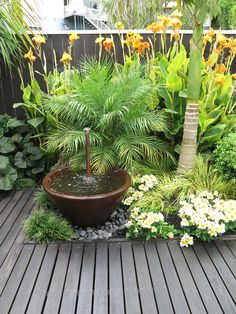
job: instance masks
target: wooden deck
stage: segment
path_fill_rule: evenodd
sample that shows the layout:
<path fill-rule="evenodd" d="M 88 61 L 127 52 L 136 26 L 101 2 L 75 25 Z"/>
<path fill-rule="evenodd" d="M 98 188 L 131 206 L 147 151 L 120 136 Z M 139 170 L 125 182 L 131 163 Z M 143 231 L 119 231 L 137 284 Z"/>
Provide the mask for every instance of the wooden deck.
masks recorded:
<path fill-rule="evenodd" d="M 36 314 L 41 313 L 57 313 L 104 314 L 108 313 L 115 314 L 190 313 L 200 314 L 205 313 L 236 313 L 236 240 L 219 241 L 206 245 L 198 244 L 188 249 L 181 249 L 176 241 L 163 241 L 159 240 L 146 243 L 137 241 L 128 241 L 86 242 L 75 242 L 66 244 L 38 245 L 24 243 L 24 235 L 21 229 L 22 221 L 31 211 L 34 205 L 31 191 L 0 194 L 0 314 L 13 313 L 19 314 L 24 313 Z"/>

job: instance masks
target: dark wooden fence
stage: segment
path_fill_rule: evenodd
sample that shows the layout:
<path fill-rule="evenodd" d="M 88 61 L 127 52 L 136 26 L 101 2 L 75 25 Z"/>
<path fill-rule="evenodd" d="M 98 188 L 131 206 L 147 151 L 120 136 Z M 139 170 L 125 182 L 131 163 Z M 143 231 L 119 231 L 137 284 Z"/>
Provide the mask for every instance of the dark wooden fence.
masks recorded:
<path fill-rule="evenodd" d="M 0 114 L 6 113 L 20 117 L 24 116 L 21 110 L 14 111 L 13 104 L 18 102 L 22 102 L 22 93 L 20 88 L 21 82 L 18 72 L 15 68 L 11 72 L 2 64 L 0 64 Z M 73 65 L 77 67 L 81 59 L 85 56 L 94 56 L 98 57 L 98 46 L 95 41 L 99 34 L 99 32 L 85 32 L 87 31 L 79 33 L 80 39 L 75 43 L 73 51 Z M 44 46 L 47 62 L 47 67 L 49 71 L 53 66 L 53 49 L 55 50 L 57 59 L 59 61 L 63 53 L 68 48 L 68 34 L 64 33 L 58 34 L 48 34 L 46 43 Z M 189 41 L 191 37 L 191 32 L 184 32 L 183 39 L 183 43 L 189 52 Z M 121 50 L 119 38 L 117 33 L 113 33 L 114 39 L 118 48 L 117 53 L 118 59 L 121 58 Z M 25 83 L 29 82 L 29 76 L 26 62 L 23 68 L 23 78 Z M 37 61 L 35 65 L 35 70 L 42 72 L 41 64 Z M 158 37 L 156 50 L 160 50 L 160 37 Z M 236 33 L 228 32 L 225 35 L 236 37 Z M 234 62 L 232 69 L 233 74 L 236 72 L 236 62 Z M 142 37 L 146 38 L 151 34 L 146 33 L 142 33 Z M 109 32 L 100 34 L 104 37 L 109 36 Z M 37 79 L 42 81 L 41 76 L 36 74 Z"/>

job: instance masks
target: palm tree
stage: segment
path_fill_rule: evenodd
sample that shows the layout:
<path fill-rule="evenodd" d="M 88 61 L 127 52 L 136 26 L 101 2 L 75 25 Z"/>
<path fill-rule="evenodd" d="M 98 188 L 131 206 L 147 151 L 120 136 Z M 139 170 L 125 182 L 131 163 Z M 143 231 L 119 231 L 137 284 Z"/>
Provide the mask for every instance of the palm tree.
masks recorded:
<path fill-rule="evenodd" d="M 4 63 L 11 67 L 15 60 L 20 60 L 23 53 L 23 48 L 26 49 L 31 42 L 29 34 L 30 30 L 29 26 L 24 22 L 24 18 L 30 21 L 34 20 L 32 14 L 33 10 L 27 1 L 24 1 L 24 5 L 22 5 L 20 0 L 8 0 L 0 3 L 0 55 L 3 59 Z"/>
<path fill-rule="evenodd" d="M 203 29 L 203 24 L 208 14 L 214 10 L 217 5 L 217 0 L 177 0 L 179 8 L 183 4 L 187 5 L 193 17 L 193 35 L 190 44 L 190 53 L 189 70 L 187 88 L 187 105 L 185 115 L 184 129 L 183 133 L 182 144 L 178 167 L 178 171 L 180 172 L 184 170 L 190 170 L 194 168 L 196 160 L 197 142 L 198 120 L 198 104 L 200 95 L 201 81 L 202 53 Z"/>
<path fill-rule="evenodd" d="M 70 94 L 49 96 L 45 99 L 45 110 L 57 119 L 54 126 L 49 132 L 45 146 L 49 153 L 57 153 L 80 167 L 84 167 L 85 155 L 85 145 L 83 128 L 91 127 L 91 164 L 94 172 L 103 173 L 115 166 L 121 167 L 138 173 L 143 162 L 156 167 L 164 158 L 172 158 L 170 146 L 155 136 L 155 132 L 162 132 L 167 129 L 168 124 L 163 113 L 159 111 L 149 111 L 148 106 L 152 87 L 150 83 L 150 79 L 143 76 L 142 68 L 132 67 L 121 70 L 118 76 L 111 63 L 106 62 L 100 65 L 98 61 L 93 59 L 84 62 L 80 72 L 73 70 L 72 75 L 73 79 L 70 83 L 72 90 Z"/>

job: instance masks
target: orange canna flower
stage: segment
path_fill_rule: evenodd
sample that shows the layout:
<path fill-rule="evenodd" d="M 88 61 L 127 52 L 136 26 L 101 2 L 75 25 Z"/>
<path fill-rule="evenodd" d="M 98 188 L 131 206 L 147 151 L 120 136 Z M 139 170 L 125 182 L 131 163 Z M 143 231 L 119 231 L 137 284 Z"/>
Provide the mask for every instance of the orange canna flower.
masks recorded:
<path fill-rule="evenodd" d="M 215 62 L 211 59 L 207 59 L 209 60 L 205 61 L 206 66 L 211 67 L 213 67 L 214 63 Z"/>
<path fill-rule="evenodd" d="M 236 73 L 234 73 L 233 75 L 232 73 L 232 78 L 235 79 L 236 79 Z"/>
<path fill-rule="evenodd" d="M 39 34 L 38 34 L 36 35 L 32 38 L 32 41 L 39 47 L 43 44 L 47 43 L 46 42 L 46 41 L 45 37 Z"/>
<path fill-rule="evenodd" d="M 97 38 L 96 37 L 95 43 L 98 44 L 102 44 L 102 43 L 104 39 L 104 37 L 100 36 Z"/>
<path fill-rule="evenodd" d="M 71 33 L 69 36 L 69 44 L 72 45 L 74 45 L 72 44 L 80 38 L 80 36 L 75 33 Z"/>
<path fill-rule="evenodd" d="M 225 77 L 223 75 L 219 75 L 215 77 L 214 82 L 222 86 L 223 86 L 225 81 Z"/>
<path fill-rule="evenodd" d="M 147 26 L 146 30 L 151 30 L 155 35 L 158 31 L 159 32 L 163 29 L 163 25 L 155 22 L 153 22 L 153 23 Z"/>
<path fill-rule="evenodd" d="M 33 63 L 34 61 L 35 63 L 36 57 L 37 56 L 34 56 L 31 47 L 27 54 L 24 55 L 24 58 L 29 60 L 29 61 Z"/>
<path fill-rule="evenodd" d="M 60 59 L 60 63 L 61 62 L 66 65 L 67 64 L 71 61 L 72 61 L 72 59 L 71 55 L 65 52 L 64 51 L 62 58 Z"/>
<path fill-rule="evenodd" d="M 177 29 L 175 30 L 174 31 L 171 35 L 171 39 L 173 39 L 174 37 L 175 41 L 178 41 L 180 38 L 180 31 Z"/>
<path fill-rule="evenodd" d="M 119 30 L 123 30 L 124 28 L 124 24 L 121 22 L 117 22 L 116 24 L 115 22 L 115 27 Z"/>
<path fill-rule="evenodd" d="M 227 38 L 220 32 L 222 31 L 219 31 L 216 36 L 216 43 L 222 46 L 226 45 L 227 43 Z"/>
<path fill-rule="evenodd" d="M 103 41 L 103 45 L 104 49 L 108 52 L 110 52 L 111 48 L 114 46 L 114 42 L 113 39 L 109 38 L 107 38 Z"/>
<path fill-rule="evenodd" d="M 143 55 L 145 51 L 145 50 L 149 50 L 150 48 L 150 44 L 147 42 L 140 42 L 138 47 L 136 49 L 137 53 L 141 55 Z"/>
<path fill-rule="evenodd" d="M 134 32 L 132 31 L 128 31 L 127 34 L 127 36 L 133 36 L 134 34 Z"/>
<path fill-rule="evenodd" d="M 178 29 L 182 26 L 182 22 L 178 19 L 177 18 L 173 18 L 171 22 L 170 22 L 174 30 L 177 29 Z"/>
<path fill-rule="evenodd" d="M 223 50 L 223 48 L 219 46 L 215 49 L 215 51 L 217 54 L 221 54 L 221 53 Z"/>
<path fill-rule="evenodd" d="M 227 69 L 224 64 L 217 64 L 215 68 L 215 71 L 218 73 L 223 73 L 227 71 Z"/>

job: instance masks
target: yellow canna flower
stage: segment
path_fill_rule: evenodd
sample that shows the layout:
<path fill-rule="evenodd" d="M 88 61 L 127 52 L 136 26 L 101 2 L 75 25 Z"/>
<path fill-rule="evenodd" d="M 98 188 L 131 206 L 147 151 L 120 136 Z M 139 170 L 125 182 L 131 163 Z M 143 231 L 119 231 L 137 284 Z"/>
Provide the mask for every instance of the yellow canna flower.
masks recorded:
<path fill-rule="evenodd" d="M 159 32 L 163 29 L 163 25 L 159 23 L 153 22 L 153 23 L 147 26 L 146 30 L 151 30 L 155 35 L 158 31 Z"/>
<path fill-rule="evenodd" d="M 134 34 L 134 32 L 132 31 L 128 31 L 127 34 L 127 36 L 133 36 Z"/>
<path fill-rule="evenodd" d="M 123 30 L 124 28 L 124 24 L 123 23 L 119 21 L 120 22 L 115 23 L 115 27 L 119 30 Z"/>
<path fill-rule="evenodd" d="M 215 62 L 211 59 L 210 59 L 205 62 L 206 66 L 211 67 L 213 67 L 214 63 Z"/>
<path fill-rule="evenodd" d="M 210 44 L 212 41 L 212 37 L 207 34 L 203 37 L 203 44 L 206 45 L 208 41 Z"/>
<path fill-rule="evenodd" d="M 96 37 L 95 43 L 98 44 L 102 44 L 102 43 L 104 39 L 104 37 L 100 36 L 97 38 Z"/>
<path fill-rule="evenodd" d="M 35 35 L 32 39 L 32 40 L 37 46 L 41 46 L 41 45 L 46 43 L 46 41 L 45 37 L 39 34 Z"/>
<path fill-rule="evenodd" d="M 169 17 L 164 15 L 160 15 L 162 16 L 158 16 L 158 21 L 159 19 L 162 23 L 164 29 L 165 27 L 165 29 L 169 26 L 171 21 Z"/>
<path fill-rule="evenodd" d="M 31 62 L 35 62 L 36 58 L 36 56 L 34 56 L 31 47 L 27 54 L 24 55 L 24 58 L 29 60 Z"/>
<path fill-rule="evenodd" d="M 224 64 L 217 64 L 215 68 L 215 71 L 218 73 L 225 73 L 223 72 L 227 71 L 227 69 Z"/>
<path fill-rule="evenodd" d="M 221 85 L 222 86 L 223 86 L 225 81 L 225 77 L 222 75 L 217 75 L 214 80 L 214 82 Z"/>
<path fill-rule="evenodd" d="M 208 36 L 213 37 L 214 37 L 215 33 L 213 28 L 210 28 L 207 34 Z"/>
<path fill-rule="evenodd" d="M 176 10 L 173 12 L 172 11 L 171 17 L 178 19 L 182 17 L 182 13 L 180 11 Z"/>
<path fill-rule="evenodd" d="M 59 60 L 64 64 L 68 64 L 71 60 L 72 62 L 72 58 L 71 55 L 65 52 L 64 51 L 62 58 Z"/>
<path fill-rule="evenodd" d="M 171 39 L 174 38 L 176 42 L 177 41 L 180 39 L 180 31 L 177 29 L 175 30 L 174 31 L 171 35 Z"/>
<path fill-rule="evenodd" d="M 69 36 L 69 44 L 74 45 L 72 44 L 80 38 L 80 36 L 75 33 L 71 33 Z"/>
<path fill-rule="evenodd" d="M 234 73 L 233 75 L 232 73 L 232 78 L 235 79 L 236 79 L 236 73 Z"/>

